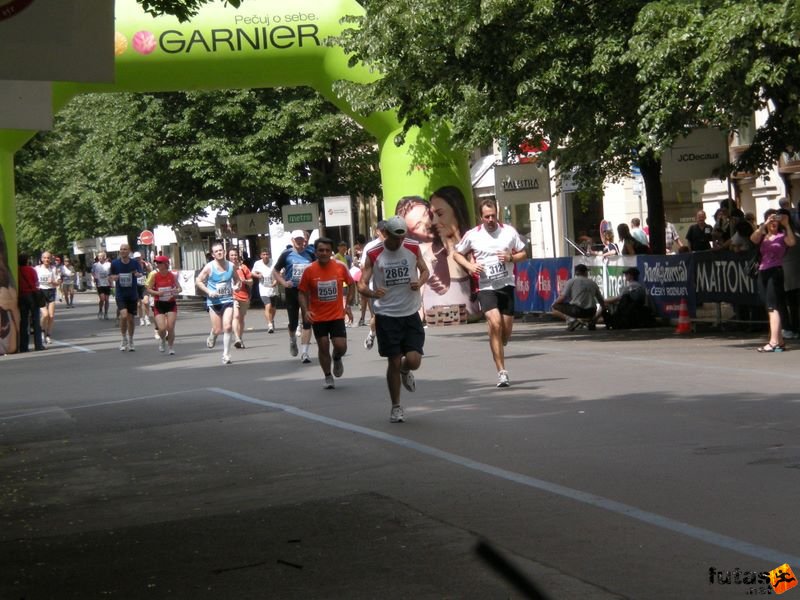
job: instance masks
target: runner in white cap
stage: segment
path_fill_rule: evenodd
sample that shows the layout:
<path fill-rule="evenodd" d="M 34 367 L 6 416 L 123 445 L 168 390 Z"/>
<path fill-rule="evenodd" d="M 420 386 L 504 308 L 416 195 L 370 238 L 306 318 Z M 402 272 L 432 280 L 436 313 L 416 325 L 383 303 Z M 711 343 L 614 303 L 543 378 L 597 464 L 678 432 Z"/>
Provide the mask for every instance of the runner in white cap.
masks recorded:
<path fill-rule="evenodd" d="M 306 232 L 300 230 L 296 230 L 291 233 L 293 247 L 283 252 L 276 262 L 273 272 L 273 277 L 285 290 L 288 319 L 289 348 L 291 356 L 297 356 L 298 350 L 296 335 L 300 313 L 300 307 L 297 289 L 302 278 L 303 271 L 315 260 L 314 252 L 307 246 Z M 301 344 L 302 348 L 301 359 L 303 363 L 310 363 L 309 351 L 311 332 L 311 324 L 304 320 L 302 324 Z"/>
<path fill-rule="evenodd" d="M 405 421 L 404 410 L 400 404 L 400 388 L 401 384 L 410 392 L 417 390 L 413 372 L 421 366 L 425 333 L 419 313 L 421 302 L 420 288 L 428 281 L 429 273 L 421 254 L 419 243 L 405 238 L 407 227 L 404 217 L 394 216 L 386 222 L 386 240 L 368 250 L 358 287 L 360 292 L 373 300 L 379 354 L 387 359 L 387 382 L 391 403 L 390 422 L 395 423 Z"/>

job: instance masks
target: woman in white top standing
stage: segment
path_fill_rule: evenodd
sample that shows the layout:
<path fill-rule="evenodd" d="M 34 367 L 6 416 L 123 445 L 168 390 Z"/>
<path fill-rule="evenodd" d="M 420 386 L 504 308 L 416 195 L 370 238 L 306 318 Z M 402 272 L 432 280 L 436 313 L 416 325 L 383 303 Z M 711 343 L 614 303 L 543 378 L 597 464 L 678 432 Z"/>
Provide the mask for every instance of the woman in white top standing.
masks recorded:
<path fill-rule="evenodd" d="M 61 277 L 60 270 L 55 267 L 52 263 L 52 254 L 46 250 L 41 256 L 41 264 L 35 267 L 39 283 L 40 290 L 44 293 L 47 299 L 47 305 L 41 309 L 41 327 L 45 346 L 52 343 L 51 337 L 55 315 L 56 293 L 61 283 Z"/>

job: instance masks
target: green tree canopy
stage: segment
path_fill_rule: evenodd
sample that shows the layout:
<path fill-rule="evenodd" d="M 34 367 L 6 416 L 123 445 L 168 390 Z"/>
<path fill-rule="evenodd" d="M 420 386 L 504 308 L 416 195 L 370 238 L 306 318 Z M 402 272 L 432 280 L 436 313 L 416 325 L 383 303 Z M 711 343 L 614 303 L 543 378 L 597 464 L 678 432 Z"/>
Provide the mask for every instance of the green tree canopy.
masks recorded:
<path fill-rule="evenodd" d="M 490 138 L 507 138 L 513 147 L 522 140 L 549 139 L 551 148 L 545 155 L 588 187 L 629 174 L 632 160 L 638 162 L 644 176 L 652 231 L 663 231 L 664 219 L 659 157 L 677 137 L 697 125 L 732 127 L 747 121 L 769 93 L 785 107 L 784 115 L 772 123 L 784 133 L 770 136 L 773 157 L 794 134 L 787 122 L 797 118 L 797 99 L 793 82 L 779 84 L 777 73 L 797 78 L 797 21 L 789 18 L 798 1 L 675 0 L 662 2 L 574 0 L 487 0 L 455 3 L 444 0 L 364 0 L 366 16 L 349 18 L 356 25 L 339 40 L 353 57 L 384 75 L 371 84 L 340 83 L 338 88 L 353 105 L 365 111 L 397 107 L 406 127 L 428 122 L 451 124 L 455 143 L 466 149 L 486 143 Z M 680 18 L 686 14 L 715 15 L 718 26 L 706 25 L 701 18 Z M 766 87 L 768 71 L 781 91 Z M 653 239 L 654 250 L 663 252 L 663 239 Z M 772 43 L 766 56 L 764 36 L 768 30 Z M 696 60 L 698 48 L 716 49 Z M 722 66 L 714 62 L 715 53 L 728 57 Z M 787 18 L 779 28 L 779 14 Z"/>
<path fill-rule="evenodd" d="M 66 250 L 71 240 L 97 236 L 138 232 L 146 224 L 176 224 L 201 214 L 209 204 L 232 213 L 267 211 L 273 219 L 279 217 L 281 206 L 295 199 L 318 201 L 327 195 L 378 194 L 380 186 L 376 143 L 362 128 L 309 88 L 178 93 L 88 95 L 75 98 L 58 116 L 53 131 L 40 133 L 16 155 L 16 178 L 20 246 L 27 250 L 42 248 Z"/>

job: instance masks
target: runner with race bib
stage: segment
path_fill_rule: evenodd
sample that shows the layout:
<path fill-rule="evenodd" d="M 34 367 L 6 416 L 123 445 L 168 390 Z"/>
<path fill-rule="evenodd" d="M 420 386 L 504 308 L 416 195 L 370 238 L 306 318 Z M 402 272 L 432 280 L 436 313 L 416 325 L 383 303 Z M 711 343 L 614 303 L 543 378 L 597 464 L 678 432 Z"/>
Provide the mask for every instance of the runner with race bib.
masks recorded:
<path fill-rule="evenodd" d="M 196 279 L 197 287 L 207 295 L 207 306 L 212 329 L 206 344 L 209 349 L 214 348 L 219 333 L 223 332 L 223 353 L 222 360 L 223 364 L 231 364 L 230 352 L 233 315 L 233 293 L 240 288 L 240 281 L 233 264 L 225 259 L 225 251 L 221 242 L 215 242 L 211 248 L 214 259 L 203 268 Z"/>
<path fill-rule="evenodd" d="M 526 259 L 525 241 L 512 226 L 497 222 L 497 208 L 494 200 L 483 200 L 480 205 L 481 224 L 467 232 L 456 245 L 454 259 L 468 271 L 479 275 L 479 305 L 487 321 L 491 350 L 497 371 L 497 387 L 508 387 L 510 383 L 504 360 L 504 348 L 507 344 L 512 332 L 514 311 L 515 278 L 512 263 Z M 468 257 L 470 252 L 475 260 L 474 264 Z"/>
<path fill-rule="evenodd" d="M 111 263 L 109 280 L 116 284 L 115 291 L 115 297 L 119 314 L 119 321 L 122 340 L 119 351 L 135 351 L 134 335 L 139 298 L 135 279 L 142 275 L 141 267 L 137 261 L 131 258 L 130 248 L 129 244 L 121 244 L 119 251 L 119 257 Z"/>
<path fill-rule="evenodd" d="M 358 283 L 359 292 L 373 301 L 379 355 L 387 358 L 387 383 L 391 402 L 390 423 L 405 422 L 404 408 L 400 405 L 401 384 L 410 392 L 416 391 L 416 384 L 413 372 L 421 366 L 425 334 L 419 311 L 422 300 L 420 288 L 428 281 L 429 272 L 421 254 L 419 243 L 405 238 L 407 231 L 406 220 L 396 215 L 385 222 L 385 239 L 367 250 L 361 278 Z"/>
<path fill-rule="evenodd" d="M 307 245 L 306 233 L 301 230 L 296 230 L 291 233 L 292 241 L 292 247 L 284 251 L 277 260 L 272 273 L 273 279 L 283 286 L 285 290 L 287 314 L 289 322 L 288 327 L 290 356 L 297 356 L 298 350 L 296 335 L 300 314 L 300 308 L 298 290 L 304 271 L 315 259 L 314 253 Z M 312 324 L 303 319 L 301 341 L 302 350 L 301 359 L 303 363 L 310 363 L 309 350 Z"/>
<path fill-rule="evenodd" d="M 342 359 L 347 350 L 347 339 L 343 298 L 346 285 L 347 301 L 352 303 L 355 293 L 354 282 L 346 266 L 333 259 L 333 241 L 327 238 L 318 238 L 315 243 L 316 261 L 304 268 L 303 275 L 298 288 L 299 294 L 298 298 L 302 311 L 304 320 L 310 322 L 317 342 L 319 363 L 324 375 L 324 389 L 333 389 L 335 385 L 334 377 L 342 377 L 344 369 Z"/>

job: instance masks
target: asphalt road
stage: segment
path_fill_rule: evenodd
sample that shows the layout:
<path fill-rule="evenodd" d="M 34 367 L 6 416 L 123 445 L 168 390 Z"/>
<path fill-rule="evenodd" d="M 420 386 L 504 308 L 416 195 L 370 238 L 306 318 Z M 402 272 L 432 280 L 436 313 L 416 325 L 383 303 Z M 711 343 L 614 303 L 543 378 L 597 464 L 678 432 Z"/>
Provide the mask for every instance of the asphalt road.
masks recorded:
<path fill-rule="evenodd" d="M 114 323 L 96 320 L 92 295 L 81 295 L 76 310 L 59 309 L 51 350 L 0 358 L 0 598 L 533 598 L 475 552 L 484 540 L 546 598 L 735 598 L 770 585 L 737 583 L 787 562 L 800 575 L 800 448 L 799 343 L 794 351 L 765 356 L 755 352 L 759 337 L 748 334 L 673 335 L 672 330 L 573 332 L 551 322 L 516 323 L 507 361 L 513 386 L 497 390 L 483 324 L 429 329 L 416 394 L 402 393 L 408 422 L 390 425 L 384 360 L 361 346 L 366 328 L 349 329 L 350 352 L 335 390 L 323 390 L 319 364 L 305 365 L 288 355 L 285 315 L 279 313 L 279 331 L 269 336 L 259 309 L 248 314 L 247 349 L 233 351 L 233 365 L 221 365 L 221 348 L 205 349 L 208 322 L 204 312 L 181 311 L 175 357 L 160 355 L 149 328 L 139 330 L 136 353 L 120 353 Z M 732 574 L 731 583 L 709 582 L 711 569 Z"/>

